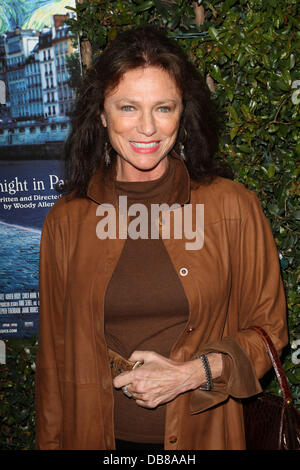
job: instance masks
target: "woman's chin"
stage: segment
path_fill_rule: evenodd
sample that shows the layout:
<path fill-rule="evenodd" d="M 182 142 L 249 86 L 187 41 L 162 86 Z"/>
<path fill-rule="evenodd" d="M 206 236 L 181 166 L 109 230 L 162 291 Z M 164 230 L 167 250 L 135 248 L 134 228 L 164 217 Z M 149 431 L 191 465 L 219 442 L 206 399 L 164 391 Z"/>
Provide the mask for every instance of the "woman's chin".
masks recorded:
<path fill-rule="evenodd" d="M 155 179 L 159 178 L 163 174 L 167 167 L 167 161 L 164 156 L 160 158 L 147 154 L 149 155 L 141 155 L 132 159 L 125 160 L 124 158 L 119 158 L 118 173 L 118 180 L 120 175 L 122 180 L 141 180 L 143 179 L 148 180 Z"/>

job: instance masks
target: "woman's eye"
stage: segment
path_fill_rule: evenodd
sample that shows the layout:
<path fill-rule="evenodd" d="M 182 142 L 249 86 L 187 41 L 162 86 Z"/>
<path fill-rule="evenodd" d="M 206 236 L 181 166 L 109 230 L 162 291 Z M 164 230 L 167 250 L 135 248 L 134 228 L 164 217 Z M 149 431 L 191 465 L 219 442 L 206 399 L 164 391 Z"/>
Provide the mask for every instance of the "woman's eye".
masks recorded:
<path fill-rule="evenodd" d="M 166 113 L 170 111 L 170 107 L 168 106 L 163 106 L 159 107 L 159 109 L 161 112 Z"/>
<path fill-rule="evenodd" d="M 122 106 L 121 109 L 123 111 L 132 111 L 134 109 L 133 106 L 125 105 L 126 106 Z"/>

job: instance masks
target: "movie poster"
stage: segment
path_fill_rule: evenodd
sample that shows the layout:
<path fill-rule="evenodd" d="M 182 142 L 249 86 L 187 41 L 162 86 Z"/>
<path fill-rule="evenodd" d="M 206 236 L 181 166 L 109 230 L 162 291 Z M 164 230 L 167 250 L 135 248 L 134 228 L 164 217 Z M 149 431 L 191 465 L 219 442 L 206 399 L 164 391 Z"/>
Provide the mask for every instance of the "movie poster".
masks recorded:
<path fill-rule="evenodd" d="M 46 213 L 60 196 L 55 188 L 63 182 L 63 169 L 61 159 L 63 144 L 70 130 L 70 115 L 74 105 L 76 86 L 80 78 L 80 61 L 76 39 L 71 34 L 66 21 L 73 13 L 67 6 L 75 7 L 75 0 L 2 0 L 0 6 L 0 81 L 1 85 L 0 110 L 0 261 L 1 265 L 0 278 L 0 339 L 23 338 L 38 332 L 39 305 L 38 276 L 39 253 L 41 230 Z"/>

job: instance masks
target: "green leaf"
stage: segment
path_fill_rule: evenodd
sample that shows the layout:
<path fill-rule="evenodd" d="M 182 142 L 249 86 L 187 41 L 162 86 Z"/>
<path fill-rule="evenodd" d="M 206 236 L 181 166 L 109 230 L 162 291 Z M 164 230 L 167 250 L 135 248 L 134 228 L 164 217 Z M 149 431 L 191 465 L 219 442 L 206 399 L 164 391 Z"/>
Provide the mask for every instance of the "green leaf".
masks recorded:
<path fill-rule="evenodd" d="M 275 167 L 274 165 L 270 165 L 268 169 L 268 172 L 267 173 L 270 178 L 273 178 L 275 174 Z"/>
<path fill-rule="evenodd" d="M 230 135 L 231 141 L 233 141 L 237 134 L 239 130 L 239 127 L 237 126 L 235 127 L 233 127 L 230 131 Z"/>
<path fill-rule="evenodd" d="M 287 91 L 289 90 L 289 87 L 283 79 L 279 79 L 272 82 L 271 81 L 271 86 L 278 90 Z"/>
<path fill-rule="evenodd" d="M 296 61 L 295 56 L 294 54 L 291 54 L 289 60 L 289 66 L 290 70 L 294 68 L 295 64 Z"/>
<path fill-rule="evenodd" d="M 222 83 L 223 83 L 223 80 L 220 69 L 218 65 L 214 64 L 211 69 L 210 73 L 211 75 L 217 82 Z"/>
<path fill-rule="evenodd" d="M 289 86 L 291 85 L 291 76 L 289 70 L 282 70 L 282 76 L 285 83 Z"/>
<path fill-rule="evenodd" d="M 230 115 L 233 120 L 233 121 L 238 122 L 239 122 L 239 118 L 237 113 L 233 106 L 229 106 L 228 108 Z"/>
<path fill-rule="evenodd" d="M 247 120 L 251 120 L 252 118 L 252 116 L 250 112 L 248 107 L 244 104 L 241 105 L 241 110 L 246 118 Z"/>
<path fill-rule="evenodd" d="M 142 12 L 148 10 L 152 7 L 154 6 L 154 2 L 151 0 L 147 0 L 140 5 L 135 8 L 135 12 Z"/>
<path fill-rule="evenodd" d="M 230 87 L 226 87 L 225 90 L 226 95 L 230 101 L 231 103 L 234 97 L 234 92 L 232 88 Z"/>
<path fill-rule="evenodd" d="M 240 55 L 238 61 L 241 68 L 242 68 L 246 65 L 245 64 L 249 62 L 249 60 L 246 54 L 245 53 Z"/>
<path fill-rule="evenodd" d="M 211 38 L 217 40 L 219 35 L 218 31 L 212 26 L 208 28 L 208 34 L 209 34 Z"/>
<path fill-rule="evenodd" d="M 269 69 L 271 66 L 270 57 L 266 54 L 265 53 L 262 57 L 264 67 Z"/>
<path fill-rule="evenodd" d="M 268 128 L 268 132 L 270 133 L 274 133 L 278 132 L 279 127 L 277 126 L 279 125 L 277 125 L 273 123 L 274 124 L 271 124 Z"/>
<path fill-rule="evenodd" d="M 240 150 L 245 153 L 251 153 L 252 151 L 252 149 L 248 146 L 244 144 L 239 145 L 237 146 L 239 150 Z"/>

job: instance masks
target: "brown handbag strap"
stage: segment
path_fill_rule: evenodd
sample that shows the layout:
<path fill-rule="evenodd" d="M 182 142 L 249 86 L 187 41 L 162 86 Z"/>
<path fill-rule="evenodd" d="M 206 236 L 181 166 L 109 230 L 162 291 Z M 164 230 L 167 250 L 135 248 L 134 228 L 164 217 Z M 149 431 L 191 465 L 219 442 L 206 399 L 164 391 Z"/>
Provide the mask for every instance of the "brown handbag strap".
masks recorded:
<path fill-rule="evenodd" d="M 249 328 L 255 331 L 260 334 L 266 345 L 269 356 L 276 374 L 277 379 L 279 383 L 285 405 L 289 406 L 293 406 L 293 400 L 286 376 L 281 364 L 281 362 L 272 341 L 264 329 L 257 326 L 253 326 Z"/>

